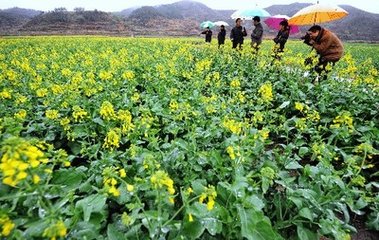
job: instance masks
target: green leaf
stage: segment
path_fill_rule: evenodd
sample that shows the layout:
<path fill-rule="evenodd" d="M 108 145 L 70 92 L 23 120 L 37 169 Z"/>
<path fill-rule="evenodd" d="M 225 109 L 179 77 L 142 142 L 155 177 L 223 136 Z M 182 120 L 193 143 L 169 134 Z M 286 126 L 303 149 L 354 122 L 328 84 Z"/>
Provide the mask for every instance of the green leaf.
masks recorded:
<path fill-rule="evenodd" d="M 66 191 L 75 189 L 79 187 L 85 175 L 84 173 L 75 169 L 71 168 L 70 170 L 66 169 L 62 169 L 57 171 L 54 171 L 54 173 L 52 181 L 54 184 L 59 185 L 65 189 Z"/>
<path fill-rule="evenodd" d="M 218 219 L 214 218 L 205 218 L 201 219 L 201 221 L 204 225 L 204 226 L 208 231 L 211 235 L 214 235 L 221 232 L 222 230 L 222 225 L 220 221 Z"/>
<path fill-rule="evenodd" d="M 317 239 L 317 234 L 310 231 L 310 230 L 299 225 L 297 226 L 297 230 L 298 238 L 301 240 L 312 240 Z"/>
<path fill-rule="evenodd" d="M 296 169 L 301 169 L 304 167 L 302 166 L 296 161 L 293 161 L 289 163 L 285 166 L 285 169 L 293 170 Z"/>
<path fill-rule="evenodd" d="M 273 229 L 268 219 L 264 216 L 262 212 L 251 209 L 245 209 L 241 206 L 237 206 L 238 211 L 240 219 L 241 227 L 241 232 L 242 236 L 250 240 L 256 240 L 277 239 L 282 239 Z"/>
<path fill-rule="evenodd" d="M 261 210 L 263 209 L 265 205 L 263 201 L 257 196 L 255 195 L 253 195 L 246 198 L 246 207 L 253 208 L 258 209 L 256 210 Z"/>
<path fill-rule="evenodd" d="M 261 186 L 263 193 L 266 193 L 268 190 L 271 184 L 271 180 L 266 178 L 262 178 L 262 186 Z"/>
<path fill-rule="evenodd" d="M 192 182 L 192 186 L 194 193 L 198 194 L 202 194 L 200 193 L 204 192 L 205 187 L 204 187 L 203 183 L 199 180 L 196 180 Z"/>
<path fill-rule="evenodd" d="M 286 108 L 290 103 L 290 101 L 286 101 L 282 103 L 279 107 L 281 109 Z"/>
<path fill-rule="evenodd" d="M 138 238 L 137 236 L 140 236 L 141 232 L 141 227 L 144 225 L 142 224 L 135 224 L 137 225 L 133 225 L 128 232 L 124 235 L 126 239 L 127 238 L 131 238 L 129 239 Z"/>
<path fill-rule="evenodd" d="M 90 240 L 95 239 L 93 240 L 103 239 L 100 235 L 99 231 L 98 231 L 96 226 L 88 222 L 81 221 L 74 226 L 73 229 L 69 229 L 71 230 L 71 236 L 69 236 L 73 239 L 85 239 Z"/>
<path fill-rule="evenodd" d="M 184 225 L 184 227 L 183 232 L 186 237 L 190 239 L 198 239 L 203 233 L 205 229 L 205 227 L 198 221 L 196 220 L 192 222 L 186 222 Z"/>
<path fill-rule="evenodd" d="M 76 208 L 79 208 L 83 210 L 84 216 L 84 221 L 89 221 L 92 212 L 99 212 L 103 210 L 105 204 L 106 198 L 104 195 L 94 194 L 96 195 L 91 195 L 81 200 L 76 203 Z"/>
<path fill-rule="evenodd" d="M 45 137 L 45 140 L 48 141 L 54 141 L 56 137 L 56 133 L 53 131 L 49 131 Z"/>
<path fill-rule="evenodd" d="M 80 144 L 76 142 L 68 142 L 68 146 L 69 146 L 74 156 L 75 155 L 79 155 L 81 151 L 81 144 Z"/>
<path fill-rule="evenodd" d="M 101 118 L 97 117 L 98 118 L 94 118 L 92 121 L 95 123 L 99 124 L 101 126 L 105 126 L 104 122 Z"/>
<path fill-rule="evenodd" d="M 310 209 L 306 207 L 304 208 L 303 208 L 299 211 L 299 215 L 313 222 L 313 219 L 314 221 L 313 215 Z"/>
<path fill-rule="evenodd" d="M 109 224 L 107 230 L 107 235 L 109 240 L 118 240 L 127 239 L 124 236 L 124 234 L 118 231 L 116 227 L 112 224 Z"/>
<path fill-rule="evenodd" d="M 375 211 L 370 214 L 368 219 L 367 226 L 369 229 L 373 229 L 377 231 L 379 231 L 379 215 L 377 211 Z"/>
<path fill-rule="evenodd" d="M 304 157 L 309 151 L 309 148 L 305 147 L 300 147 L 299 152 L 300 153 L 298 153 L 300 157 Z"/>
<path fill-rule="evenodd" d="M 301 208 L 303 204 L 303 200 L 301 198 L 293 197 L 291 197 L 287 198 L 295 204 L 297 208 Z"/>
<path fill-rule="evenodd" d="M 25 236 L 41 236 L 43 232 L 49 225 L 46 221 L 47 220 L 37 220 L 31 223 L 26 225 L 27 230 L 24 233 Z"/>
<path fill-rule="evenodd" d="M 278 240 L 283 238 L 281 236 L 274 231 L 271 225 L 265 221 L 261 221 L 257 223 L 255 227 L 255 231 L 253 232 L 252 237 L 251 239 L 258 240 L 260 239 L 265 240 L 269 239 Z"/>

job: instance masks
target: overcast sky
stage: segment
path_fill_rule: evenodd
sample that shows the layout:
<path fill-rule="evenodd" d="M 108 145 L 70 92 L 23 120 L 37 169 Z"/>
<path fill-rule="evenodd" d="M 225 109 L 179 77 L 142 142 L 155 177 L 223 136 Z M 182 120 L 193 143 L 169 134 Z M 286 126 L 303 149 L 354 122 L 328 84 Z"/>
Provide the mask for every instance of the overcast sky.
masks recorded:
<path fill-rule="evenodd" d="M 179 0 L 102 0 L 84 0 L 80 1 L 76 0 L 0 0 L 0 9 L 15 7 L 28 8 L 46 11 L 59 7 L 64 7 L 71 11 L 76 7 L 83 7 L 88 10 L 98 9 L 104 11 L 119 11 L 130 7 L 146 5 L 154 6 L 155 5 L 177 2 Z M 214 9 L 239 9 L 257 6 L 264 8 L 274 4 L 287 4 L 295 2 L 316 3 L 318 0 L 229 0 L 225 1 L 215 0 L 197 0 Z M 354 6 L 367 11 L 379 14 L 379 0 L 319 0 L 320 3 L 333 4 L 345 4 Z"/>

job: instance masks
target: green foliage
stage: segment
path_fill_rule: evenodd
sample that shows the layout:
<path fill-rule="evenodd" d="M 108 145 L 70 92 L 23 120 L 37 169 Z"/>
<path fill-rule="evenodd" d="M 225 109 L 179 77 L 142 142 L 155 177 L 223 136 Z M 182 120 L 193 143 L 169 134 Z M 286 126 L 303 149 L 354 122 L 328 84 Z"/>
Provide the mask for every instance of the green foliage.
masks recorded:
<path fill-rule="evenodd" d="M 206 45 L 195 39 L 147 39 L 60 37 L 0 39 L 0 235 L 9 239 L 55 238 L 88 239 L 316 239 L 323 237 L 343 240 L 356 231 L 352 221 L 355 216 L 365 216 L 367 228 L 378 230 L 378 167 L 375 161 L 378 154 L 378 71 L 375 47 L 369 51 L 359 51 L 360 45 L 349 45 L 345 56 L 332 70 L 327 80 L 314 84 L 314 78 L 303 62 L 309 50 L 297 42 L 289 42 L 287 51 L 280 62 L 273 61 L 268 43 L 255 56 L 248 47 L 239 53 L 227 48 L 218 51 L 216 44 Z"/>

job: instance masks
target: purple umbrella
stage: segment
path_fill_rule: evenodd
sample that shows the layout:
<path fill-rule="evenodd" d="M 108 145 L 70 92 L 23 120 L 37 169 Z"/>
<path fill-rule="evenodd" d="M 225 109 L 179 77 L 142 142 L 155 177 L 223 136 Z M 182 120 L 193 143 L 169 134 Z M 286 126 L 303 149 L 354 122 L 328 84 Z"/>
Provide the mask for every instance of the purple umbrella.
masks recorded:
<path fill-rule="evenodd" d="M 280 22 L 284 20 L 288 20 L 289 18 L 288 16 L 284 15 L 276 15 L 271 17 L 270 17 L 264 20 L 264 21 L 269 28 L 273 29 L 280 30 Z M 301 31 L 297 25 L 289 25 L 290 29 L 290 34 L 295 34 Z"/>

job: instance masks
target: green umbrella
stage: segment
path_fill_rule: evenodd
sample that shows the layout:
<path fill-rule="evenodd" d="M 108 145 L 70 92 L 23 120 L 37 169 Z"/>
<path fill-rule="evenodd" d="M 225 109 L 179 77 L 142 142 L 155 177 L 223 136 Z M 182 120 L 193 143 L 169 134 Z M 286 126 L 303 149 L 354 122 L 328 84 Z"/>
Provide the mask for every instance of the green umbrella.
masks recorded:
<path fill-rule="evenodd" d="M 206 22 L 202 22 L 200 25 L 200 27 L 204 29 L 205 28 L 210 27 L 208 28 L 212 28 L 216 25 L 212 22 L 210 21 L 204 21 Z"/>

